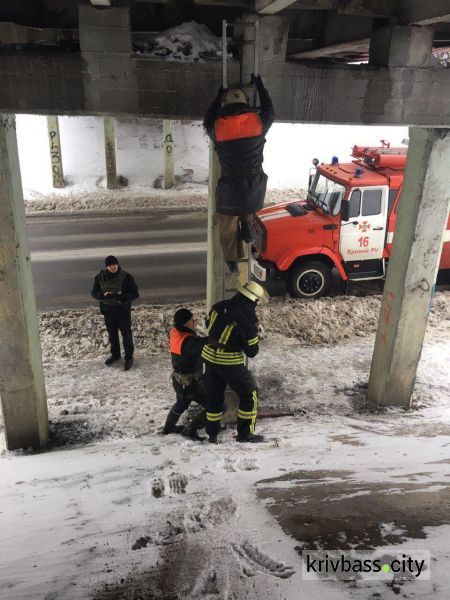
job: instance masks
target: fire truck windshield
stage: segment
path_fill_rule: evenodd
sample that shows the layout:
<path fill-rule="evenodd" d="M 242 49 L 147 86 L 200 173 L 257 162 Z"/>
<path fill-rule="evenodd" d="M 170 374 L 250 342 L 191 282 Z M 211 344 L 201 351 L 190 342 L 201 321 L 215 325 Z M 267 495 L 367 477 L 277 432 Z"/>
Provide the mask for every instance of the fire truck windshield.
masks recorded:
<path fill-rule="evenodd" d="M 342 199 L 345 193 L 346 189 L 343 185 L 339 184 L 317 172 L 309 190 L 307 198 L 316 208 L 320 208 L 324 213 L 335 215 L 339 214 Z"/>

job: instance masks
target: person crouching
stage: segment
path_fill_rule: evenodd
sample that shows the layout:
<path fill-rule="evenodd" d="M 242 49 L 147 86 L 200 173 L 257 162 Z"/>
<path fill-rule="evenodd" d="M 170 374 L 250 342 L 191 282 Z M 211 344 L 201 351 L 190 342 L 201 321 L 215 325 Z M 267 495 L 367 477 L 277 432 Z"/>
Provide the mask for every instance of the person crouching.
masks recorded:
<path fill-rule="evenodd" d="M 172 382 L 176 395 L 176 401 L 170 410 L 163 429 L 163 434 L 179 433 L 193 440 L 201 441 L 206 438 L 200 437 L 197 430 L 206 427 L 206 410 L 204 409 L 185 427 L 177 425 L 179 418 L 189 407 L 193 400 L 204 408 L 206 407 L 206 394 L 203 383 L 203 365 L 201 354 L 207 339 L 197 335 L 195 331 L 195 320 L 191 311 L 185 308 L 181 308 L 174 313 L 174 325 L 170 332 L 170 349 L 173 369 Z"/>

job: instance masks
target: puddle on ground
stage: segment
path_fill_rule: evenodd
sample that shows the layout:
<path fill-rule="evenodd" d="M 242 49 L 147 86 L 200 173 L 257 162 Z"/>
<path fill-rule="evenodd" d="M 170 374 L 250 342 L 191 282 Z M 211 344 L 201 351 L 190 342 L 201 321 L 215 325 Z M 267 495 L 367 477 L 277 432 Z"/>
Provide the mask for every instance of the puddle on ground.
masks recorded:
<path fill-rule="evenodd" d="M 279 477 L 260 481 L 256 484 L 257 494 L 277 520 L 285 532 L 299 541 L 299 549 L 317 550 L 322 549 L 347 549 L 372 550 L 380 546 L 403 543 L 407 538 L 426 539 L 425 527 L 450 524 L 450 487 L 447 482 L 428 482 L 400 481 L 379 483 L 354 481 L 348 471 L 297 471 Z"/>
<path fill-rule="evenodd" d="M 363 446 L 367 445 L 356 437 L 351 435 L 332 435 L 334 436 L 329 436 L 329 439 L 333 441 L 340 442 L 345 445 L 358 446 Z"/>

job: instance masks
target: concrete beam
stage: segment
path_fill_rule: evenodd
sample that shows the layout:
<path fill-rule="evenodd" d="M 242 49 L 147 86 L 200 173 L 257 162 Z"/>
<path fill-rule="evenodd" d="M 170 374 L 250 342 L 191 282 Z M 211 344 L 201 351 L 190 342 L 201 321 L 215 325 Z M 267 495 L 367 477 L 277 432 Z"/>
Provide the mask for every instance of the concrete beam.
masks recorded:
<path fill-rule="evenodd" d="M 428 67 L 432 58 L 433 38 L 434 33 L 432 27 L 405 26 L 388 26 L 373 31 L 370 44 L 369 63 L 374 66 L 391 67 Z"/>
<path fill-rule="evenodd" d="M 29 251 L 25 225 L 25 215 L 15 129 L 15 118 L 11 115 L 0 114 L 0 341 L 0 393 L 7 448 L 11 450 L 30 447 L 38 448 L 46 445 L 48 436 L 48 415 L 37 317 Z"/>
<path fill-rule="evenodd" d="M 293 5 L 297 0 L 255 0 L 255 12 L 261 14 L 265 14 L 270 15 L 275 14 Z"/>
<path fill-rule="evenodd" d="M 430 25 L 442 22 L 450 22 L 450 3 L 446 0 L 403 0 L 403 9 L 400 20 L 405 24 Z"/>
<path fill-rule="evenodd" d="M 424 337 L 449 211 L 450 169 L 450 130 L 411 128 L 407 167 L 399 205 L 397 222 L 382 303 L 369 381 L 368 396 L 372 403 L 382 406 L 395 405 L 409 407 Z"/>
<path fill-rule="evenodd" d="M 370 44 L 370 38 L 364 38 L 348 42 L 344 42 L 320 48 L 299 52 L 288 55 L 288 59 L 313 59 L 322 58 L 344 53 L 361 52 L 368 52 Z"/>
<path fill-rule="evenodd" d="M 0 112 L 20 112 L 41 114 L 112 115 L 139 115 L 152 118 L 203 119 L 207 107 L 222 82 L 222 67 L 220 63 L 178 63 L 133 56 L 117 63 L 112 56 L 99 54 L 88 66 L 80 56 L 22 55 L 0 54 Z M 279 64 L 261 64 L 261 72 L 273 99 L 279 121 L 293 122 L 441 126 L 450 127 L 450 104 L 444 101 L 450 94 L 450 69 L 439 68 L 381 68 L 359 65 L 320 65 L 287 62 Z M 230 81 L 239 81 L 239 64 L 230 62 L 229 71 Z"/>

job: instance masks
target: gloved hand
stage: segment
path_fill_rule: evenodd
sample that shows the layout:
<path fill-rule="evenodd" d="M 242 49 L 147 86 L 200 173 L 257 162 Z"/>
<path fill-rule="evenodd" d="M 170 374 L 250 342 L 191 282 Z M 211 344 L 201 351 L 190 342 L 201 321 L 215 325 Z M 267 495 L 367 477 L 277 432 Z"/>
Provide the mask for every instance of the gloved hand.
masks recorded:
<path fill-rule="evenodd" d="M 258 87 L 261 85 L 262 85 L 262 80 L 260 75 L 255 75 L 253 72 L 251 75 L 251 83 L 254 84 Z"/>

